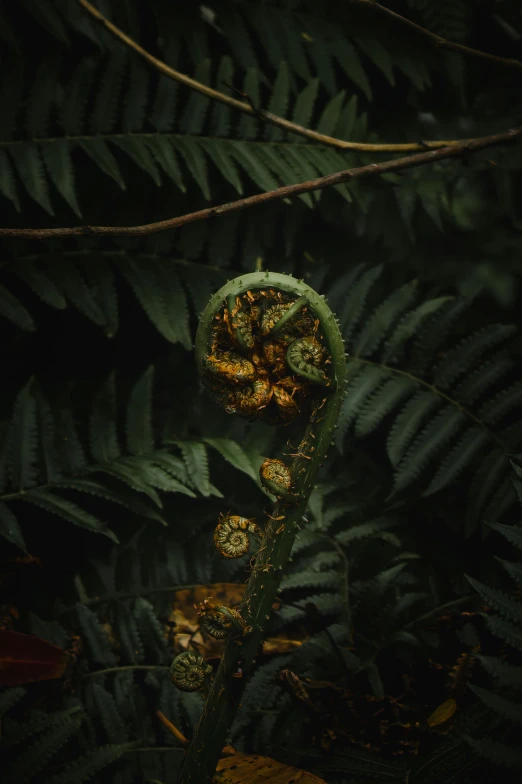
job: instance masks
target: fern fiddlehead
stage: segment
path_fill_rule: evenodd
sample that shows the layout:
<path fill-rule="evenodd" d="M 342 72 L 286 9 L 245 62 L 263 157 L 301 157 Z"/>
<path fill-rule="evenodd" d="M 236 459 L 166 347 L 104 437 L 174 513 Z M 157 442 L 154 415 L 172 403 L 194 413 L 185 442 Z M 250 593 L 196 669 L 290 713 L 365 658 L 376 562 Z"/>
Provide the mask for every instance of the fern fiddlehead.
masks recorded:
<path fill-rule="evenodd" d="M 200 614 L 214 622 L 216 610 L 229 622 L 223 655 L 208 695 L 203 712 L 180 773 L 179 784 L 203 784 L 211 781 L 219 756 L 240 701 L 243 683 L 252 670 L 254 659 L 262 642 L 275 597 L 320 466 L 324 460 L 334 432 L 345 387 L 346 365 L 343 343 L 335 317 L 323 298 L 303 282 L 283 274 L 259 272 L 243 275 L 229 282 L 213 296 L 202 314 L 196 338 L 196 358 L 203 381 L 209 393 L 227 412 L 276 425 L 284 425 L 301 415 L 307 417 L 306 429 L 298 448 L 285 463 L 277 460 L 278 472 L 268 470 L 268 480 L 277 479 L 273 488 L 277 501 L 268 520 L 242 602 L 237 609 L 214 607 L 208 601 Z M 255 368 L 254 381 L 244 377 L 240 357 Z M 209 357 L 224 357 L 228 358 L 226 372 L 216 372 L 217 365 Z M 244 675 L 242 679 L 234 678 L 240 663 Z M 277 463 L 265 461 L 265 469 Z M 287 469 L 282 473 L 280 463 Z"/>
<path fill-rule="evenodd" d="M 205 661 L 202 656 L 190 651 L 185 651 L 177 656 L 174 660 L 170 668 L 170 679 L 175 686 L 182 691 L 186 691 L 190 692 L 199 690 L 203 685 L 206 679 L 212 671 L 212 666 L 205 663 Z"/>

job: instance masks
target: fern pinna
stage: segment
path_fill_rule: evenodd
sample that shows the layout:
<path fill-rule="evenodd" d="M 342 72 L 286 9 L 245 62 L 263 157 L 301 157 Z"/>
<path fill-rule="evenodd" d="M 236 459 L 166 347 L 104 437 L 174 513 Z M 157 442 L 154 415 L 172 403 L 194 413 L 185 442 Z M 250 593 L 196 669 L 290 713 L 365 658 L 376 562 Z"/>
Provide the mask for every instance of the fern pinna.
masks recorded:
<path fill-rule="evenodd" d="M 492 612 L 483 616 L 490 634 L 503 642 L 503 656 L 475 655 L 493 683 L 493 689 L 470 683 L 469 687 L 498 720 L 493 731 L 482 737 L 470 733 L 466 734 L 466 739 L 476 754 L 502 767 L 522 770 L 522 755 L 520 747 L 520 726 L 522 722 L 522 708 L 520 697 L 522 686 L 522 670 L 520 654 L 522 650 L 522 605 L 520 601 L 520 591 L 522 584 L 522 569 L 519 559 L 515 562 L 501 558 L 497 558 L 503 569 L 517 586 L 512 595 L 468 576 L 468 580 Z M 498 533 L 518 550 L 522 550 L 522 526 L 490 523 L 489 527 Z M 517 477 L 513 482 L 519 501 L 522 501 L 522 469 L 518 466 L 521 456 L 517 454 L 517 463 L 512 463 Z"/>
<path fill-rule="evenodd" d="M 291 489 L 279 490 L 276 503 L 268 518 L 242 602 L 237 610 L 205 602 L 200 610 L 204 622 L 212 619 L 215 635 L 226 636 L 225 650 L 210 689 L 200 721 L 187 753 L 180 777 L 182 783 L 210 781 L 239 701 L 243 677 L 237 686 L 233 676 L 239 665 L 245 678 L 250 674 L 269 619 L 273 603 L 320 464 L 325 458 L 335 426 L 344 391 L 345 367 L 344 347 L 335 318 L 323 298 L 301 281 L 276 273 L 253 273 L 234 279 L 216 293 L 203 312 L 196 340 L 196 355 L 199 367 L 209 391 L 227 411 L 271 423 L 285 423 L 303 414 L 308 420 L 307 429 L 291 459 L 283 462 L 290 474 Z M 288 358 L 298 349 L 294 361 Z"/>

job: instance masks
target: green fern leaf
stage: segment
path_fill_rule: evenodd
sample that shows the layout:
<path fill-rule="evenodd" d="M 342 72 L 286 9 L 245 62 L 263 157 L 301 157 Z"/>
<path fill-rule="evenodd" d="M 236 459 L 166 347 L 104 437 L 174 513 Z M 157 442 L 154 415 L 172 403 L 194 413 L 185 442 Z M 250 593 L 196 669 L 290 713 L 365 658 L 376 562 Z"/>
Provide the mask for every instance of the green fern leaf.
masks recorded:
<path fill-rule="evenodd" d="M 135 134 L 133 135 L 111 136 L 111 142 L 125 152 L 134 163 L 151 177 L 157 187 L 161 186 L 161 182 L 160 174 L 154 158 L 150 152 L 147 144 L 147 140 Z"/>
<path fill-rule="evenodd" d="M 96 292 L 91 289 L 84 275 L 80 261 L 68 259 L 61 264 L 49 265 L 48 274 L 53 278 L 55 285 L 59 287 L 71 303 L 92 322 L 99 326 L 104 326 L 106 321 L 105 316 L 96 298 Z"/>
<path fill-rule="evenodd" d="M 316 78 L 311 80 L 301 92 L 297 98 L 295 105 L 292 119 L 294 123 L 307 127 L 310 125 L 311 120 L 318 91 L 319 83 L 319 79 Z M 293 139 L 303 141 L 302 137 L 298 137 L 294 134 Z"/>
<path fill-rule="evenodd" d="M 50 714 L 38 711 L 31 711 L 28 718 L 23 723 L 17 724 L 12 735 L 7 742 L 10 746 L 17 745 L 40 732 L 50 728 L 57 724 L 61 725 L 70 723 L 70 717 L 82 712 L 82 707 L 79 705 L 75 705 L 70 708 L 65 710 L 56 711 Z"/>
<path fill-rule="evenodd" d="M 243 91 L 250 99 L 255 107 L 259 107 L 260 103 L 259 84 L 261 76 L 257 69 L 250 67 L 246 71 L 243 83 Z M 258 138 L 260 125 L 259 120 L 255 117 L 244 114 L 242 114 L 239 124 L 238 131 L 239 137 L 246 140 L 253 140 Z"/>
<path fill-rule="evenodd" d="M 119 185 L 122 190 L 126 190 L 126 186 L 115 159 L 107 144 L 103 139 L 94 137 L 89 139 L 79 139 L 78 142 L 87 154 L 94 162 L 100 170 L 109 176 Z"/>
<path fill-rule="evenodd" d="M 164 312 L 169 320 L 172 332 L 176 334 L 176 342 L 180 342 L 186 350 L 191 350 L 193 346 L 189 320 L 189 312 L 186 294 L 181 280 L 169 259 L 157 258 L 149 261 L 148 267 L 154 271 L 161 291 L 164 304 Z"/>
<path fill-rule="evenodd" d="M 100 747 L 77 759 L 73 763 L 68 765 L 66 769 L 60 773 L 51 777 L 46 784 L 78 784 L 89 780 L 101 770 L 108 766 L 123 756 L 123 754 L 131 750 L 136 745 L 135 741 L 122 745 L 109 745 Z"/>
<path fill-rule="evenodd" d="M 500 591 L 483 584 L 466 575 L 466 578 L 472 587 L 478 592 L 485 602 L 499 612 L 503 619 L 517 623 L 522 624 L 522 606 L 507 595 Z"/>
<path fill-rule="evenodd" d="M 306 571 L 293 574 L 284 577 L 281 583 L 280 590 L 307 589 L 334 589 L 338 587 L 340 577 L 338 571 L 331 570 L 318 572 L 314 572 L 307 570 Z"/>
<path fill-rule="evenodd" d="M 5 784 L 10 784 L 16 782 L 20 784 L 33 778 L 59 751 L 67 742 L 72 734 L 78 730 L 82 722 L 82 716 L 72 716 L 68 723 L 58 724 L 47 731 L 32 744 L 31 753 L 27 753 L 27 749 L 24 749 L 20 757 L 5 771 Z"/>
<path fill-rule="evenodd" d="M 518 749 L 488 738 L 475 739 L 464 733 L 462 737 L 473 749 L 476 754 L 502 767 L 515 768 L 517 769 L 522 767 L 522 751 Z"/>
<path fill-rule="evenodd" d="M 341 452 L 345 436 L 348 430 L 369 398 L 389 379 L 391 372 L 387 369 L 369 365 L 364 367 L 349 378 L 347 392 L 342 404 L 338 421 L 338 430 L 336 438 L 337 447 Z"/>
<path fill-rule="evenodd" d="M 48 136 L 51 111 L 55 95 L 59 58 L 53 54 L 40 62 L 29 96 L 26 113 L 26 124 L 27 134 L 33 138 Z"/>
<path fill-rule="evenodd" d="M 161 133 L 165 133 L 171 131 L 174 122 L 177 96 L 178 94 L 178 84 L 171 79 L 163 75 L 159 75 L 152 110 L 148 119 L 154 128 Z M 163 45 L 164 61 L 172 67 L 177 69 L 178 63 L 179 47 L 177 42 L 171 36 Z"/>
<path fill-rule="evenodd" d="M 92 690 L 92 694 L 97 715 L 100 719 L 109 742 L 115 744 L 125 743 L 128 739 L 128 734 L 124 724 L 118 712 L 114 699 L 110 693 L 96 682 L 88 682 L 87 688 Z"/>
<path fill-rule="evenodd" d="M 134 615 L 126 604 L 119 602 L 115 602 L 113 609 L 113 622 L 116 636 L 121 646 L 121 653 L 130 664 L 138 664 L 144 660 L 144 651 L 143 644 L 140 638 L 135 620 Z"/>
<path fill-rule="evenodd" d="M 104 327 L 105 335 L 111 339 L 118 330 L 118 296 L 115 285 L 114 273 L 104 257 L 96 256 L 89 256 L 85 259 L 85 263 L 82 267 L 82 271 L 97 307 L 102 315 L 102 321 L 100 325 Z"/>
<path fill-rule="evenodd" d="M 116 402 L 115 377 L 114 372 L 109 375 L 96 396 L 90 418 L 90 443 L 91 453 L 95 461 L 99 463 L 109 462 L 116 459 L 120 454 L 116 424 L 116 417 L 117 413 Z"/>
<path fill-rule="evenodd" d="M 358 34 L 357 39 L 357 44 L 368 57 L 372 60 L 376 67 L 380 70 L 391 85 L 395 87 L 395 80 L 393 70 L 393 63 L 389 53 L 376 38 L 366 38 Z"/>
<path fill-rule="evenodd" d="M 171 141 L 175 144 L 176 149 L 180 151 L 185 164 L 201 190 L 205 199 L 209 201 L 211 197 L 207 173 L 207 162 L 205 157 L 202 152 L 202 148 L 195 139 L 188 137 L 177 137 Z"/>
<path fill-rule="evenodd" d="M 419 375 L 425 374 L 428 368 L 432 363 L 444 341 L 454 327 L 456 321 L 471 304 L 473 300 L 471 296 L 467 298 L 456 298 L 449 302 L 425 321 L 421 325 L 412 345 L 410 370 Z"/>
<path fill-rule="evenodd" d="M 196 441 L 175 441 L 176 445 L 180 448 L 187 470 L 187 476 L 189 481 L 203 496 L 207 497 L 211 495 L 211 487 L 209 481 L 208 458 L 204 444 Z"/>
<path fill-rule="evenodd" d="M 514 410 L 519 410 L 522 403 L 522 383 L 515 383 L 485 403 L 479 410 L 478 416 L 480 419 L 492 424 L 497 424 L 508 414 Z"/>
<path fill-rule="evenodd" d="M 497 523 L 490 523 L 488 527 L 502 534 L 509 542 L 522 550 L 522 527 L 511 525 L 505 525 Z"/>
<path fill-rule="evenodd" d="M 173 343 L 179 341 L 179 332 L 172 326 L 177 314 L 172 313 L 171 306 L 164 299 L 164 292 L 157 274 L 157 266 L 148 267 L 145 263 L 135 260 L 129 256 L 117 263 L 119 268 L 136 296 L 140 304 L 155 327 L 166 339 Z"/>
<path fill-rule="evenodd" d="M 341 67 L 350 79 L 362 90 L 369 102 L 372 100 L 372 92 L 370 84 L 359 57 L 354 47 L 341 32 L 332 25 L 330 27 L 333 39 L 330 43 L 330 49 Z"/>
<path fill-rule="evenodd" d="M 485 617 L 486 625 L 490 631 L 513 647 L 522 652 L 522 630 L 515 626 L 510 622 L 503 619 L 497 616 L 491 616 L 489 615 Z"/>
<path fill-rule="evenodd" d="M 170 180 L 179 188 L 182 193 L 186 192 L 186 188 L 184 184 L 172 140 L 158 134 L 146 137 L 145 141 L 154 158 Z"/>
<path fill-rule="evenodd" d="M 455 480 L 471 461 L 475 459 L 478 453 L 484 445 L 488 442 L 490 437 L 488 433 L 475 427 L 470 427 L 464 433 L 442 462 L 426 490 L 424 491 L 423 496 L 427 496 L 437 492 L 451 482 Z"/>
<path fill-rule="evenodd" d="M 519 703 L 515 703 L 487 689 L 468 683 L 468 687 L 493 711 L 503 717 L 522 725 L 522 707 Z"/>
<path fill-rule="evenodd" d="M 381 423 L 388 414 L 414 392 L 416 387 L 415 382 L 408 378 L 399 376 L 388 380 L 367 400 L 364 406 L 360 411 L 357 417 L 355 427 L 355 432 L 357 437 L 363 437 L 373 432 Z"/>
<path fill-rule="evenodd" d="M 52 483 L 61 478 L 62 474 L 56 442 L 55 421 L 48 403 L 39 390 L 36 390 L 37 412 L 37 428 L 39 436 L 41 449 L 42 474 L 46 483 Z"/>
<path fill-rule="evenodd" d="M 497 657 L 489 656 L 485 656 L 481 654 L 474 654 L 475 658 L 479 661 L 485 670 L 502 684 L 513 689 L 522 689 L 522 667 L 508 664 Z"/>
<path fill-rule="evenodd" d="M 28 552 L 22 532 L 15 516 L 9 507 L 2 501 L 0 501 L 0 535 L 18 547 L 26 553 Z"/>
<path fill-rule="evenodd" d="M 61 465 L 64 471 L 71 474 L 79 474 L 85 469 L 87 462 L 83 448 L 77 433 L 77 427 L 72 413 L 66 404 L 62 404 L 56 414 L 56 445 L 58 452 Z"/>
<path fill-rule="evenodd" d="M 106 667 L 111 667 L 116 666 L 116 660 L 111 648 L 107 634 L 100 624 L 96 614 L 87 607 L 80 603 L 76 603 L 76 614 L 85 643 L 91 660 L 97 664 Z"/>
<path fill-rule="evenodd" d="M 214 102 L 211 119 L 212 135 L 215 137 L 229 137 L 231 134 L 231 124 L 232 112 L 231 108 L 218 102 Z M 234 80 L 234 64 L 232 59 L 226 54 L 220 61 L 216 77 L 216 89 L 220 91 L 228 91 L 230 85 L 232 85 Z"/>
<path fill-rule="evenodd" d="M 479 519 L 483 519 L 483 511 L 491 496 L 502 483 L 504 476 L 509 472 L 509 464 L 504 450 L 495 447 L 481 461 L 471 483 L 469 491 L 470 501 L 467 518 L 467 529 L 469 534 L 473 531 Z"/>
<path fill-rule="evenodd" d="M 247 30 L 239 13 L 230 6 L 225 6 L 220 14 L 220 25 L 227 41 L 243 69 L 254 68 L 260 71 L 259 64 L 252 43 L 251 38 Z"/>
<path fill-rule="evenodd" d="M 33 504 L 78 526 L 86 529 L 94 533 L 99 533 L 104 535 L 116 543 L 120 542 L 112 530 L 108 528 L 107 524 L 103 522 L 72 502 L 45 490 L 32 490 L 25 493 L 19 500 Z"/>
<path fill-rule="evenodd" d="M 274 84 L 268 107 L 268 111 L 273 114 L 282 117 L 286 117 L 288 110 L 290 86 L 290 79 L 288 67 L 286 62 L 283 59 L 280 63 L 277 76 Z M 272 141 L 280 141 L 284 139 L 286 135 L 279 127 L 271 125 L 267 125 L 265 131 L 265 138 Z"/>
<path fill-rule="evenodd" d="M 144 126 L 149 90 L 149 73 L 138 59 L 132 59 L 130 63 L 128 79 L 128 85 L 124 101 L 122 116 L 122 127 L 124 132 L 128 133 L 140 131 Z"/>
<path fill-rule="evenodd" d="M 86 108 L 92 83 L 94 78 L 94 61 L 91 59 L 83 58 L 75 68 L 66 88 L 63 99 L 61 111 L 59 117 L 59 121 L 62 127 L 69 136 L 77 136 L 82 132 Z"/>
<path fill-rule="evenodd" d="M 167 452 L 163 451 L 155 451 L 150 455 L 150 459 L 156 464 L 163 468 L 167 472 L 184 484 L 188 484 L 189 480 L 189 476 L 185 464 L 182 459 Z"/>
<path fill-rule="evenodd" d="M 54 485 L 57 489 L 61 488 L 75 490 L 82 493 L 99 497 L 124 507 L 128 509 L 141 517 L 152 519 L 166 525 L 166 522 L 163 517 L 147 504 L 143 502 L 133 494 L 119 492 L 111 488 L 107 487 L 100 482 L 90 479 L 69 479 L 60 481 Z"/>
<path fill-rule="evenodd" d="M 2 717 L 24 697 L 26 693 L 26 689 L 22 687 L 14 687 L 3 691 L 0 695 L 0 717 Z"/>
<path fill-rule="evenodd" d="M 473 405 L 485 395 L 489 388 L 499 381 L 500 378 L 511 370 L 513 366 L 512 360 L 507 357 L 498 356 L 496 358 L 482 364 L 475 372 L 471 373 L 453 390 L 453 394 L 457 400 L 461 401 L 468 405 Z"/>
<path fill-rule="evenodd" d="M 236 165 L 227 148 L 227 143 L 216 139 L 201 138 L 199 141 L 200 146 L 214 163 L 222 176 L 233 185 L 237 192 L 241 195 L 243 194 L 243 189 Z"/>
<path fill-rule="evenodd" d="M 120 460 L 118 465 L 120 468 L 125 467 L 136 477 L 140 479 L 149 489 L 157 488 L 167 492 L 180 492 L 193 498 L 195 494 L 176 479 L 172 477 L 170 473 L 157 466 L 153 460 L 140 456 L 138 457 L 131 457 Z"/>
<path fill-rule="evenodd" d="M 8 449 L 9 459 L 10 476 L 13 487 L 18 490 L 22 490 L 36 484 L 38 480 L 38 462 L 37 458 L 38 440 L 36 410 L 36 401 L 32 389 L 32 381 L 29 381 L 18 393 L 14 406 L 9 429 L 9 445 Z"/>
<path fill-rule="evenodd" d="M 64 309 L 67 305 L 67 301 L 52 279 L 38 263 L 28 259 L 20 259 L 13 265 L 11 271 L 21 279 L 28 287 L 48 305 L 57 309 Z"/>
<path fill-rule="evenodd" d="M 389 459 L 393 466 L 397 467 L 406 453 L 411 443 L 422 426 L 424 421 L 440 404 L 439 400 L 432 392 L 420 390 L 406 404 L 397 417 L 390 431 L 387 441 L 387 450 Z"/>
<path fill-rule="evenodd" d="M 393 324 L 401 315 L 404 310 L 413 302 L 417 291 L 417 281 L 413 281 L 397 289 L 378 307 L 367 321 L 358 336 L 354 339 L 352 349 L 353 353 L 358 356 L 369 356 L 379 348 Z"/>
<path fill-rule="evenodd" d="M 435 384 L 442 389 L 449 389 L 459 377 L 476 367 L 478 361 L 483 358 L 485 351 L 506 340 L 517 329 L 512 325 L 499 325 L 489 325 L 477 331 L 458 343 L 455 348 L 445 353 L 444 358 L 433 366 L 433 376 Z"/>
<path fill-rule="evenodd" d="M 357 326 L 363 314 L 367 299 L 370 291 L 376 280 L 381 276 L 383 265 L 378 265 L 363 272 L 360 278 L 353 286 L 345 300 L 340 316 L 341 329 L 344 339 L 351 348 L 351 340 Z"/>
<path fill-rule="evenodd" d="M 263 191 L 270 191 L 278 188 L 279 184 L 264 163 L 255 154 L 255 149 L 250 145 L 241 141 L 235 141 L 231 146 L 231 154 L 254 183 Z"/>
<path fill-rule="evenodd" d="M 195 136 L 202 134 L 207 113 L 210 106 L 210 98 L 196 91 L 192 91 L 188 100 L 180 122 L 180 129 L 183 134 Z M 202 84 L 209 85 L 212 64 L 211 60 L 207 58 L 199 62 L 194 75 L 194 79 Z"/>
<path fill-rule="evenodd" d="M 345 100 L 346 94 L 346 90 L 341 90 L 329 101 L 321 115 L 317 128 L 317 132 L 325 135 L 332 136 L 334 132 L 340 117 L 342 108 Z"/>
<path fill-rule="evenodd" d="M 161 500 L 155 489 L 151 485 L 148 477 L 138 470 L 139 466 L 134 463 L 128 464 L 120 460 L 109 464 L 104 464 L 93 466 L 89 471 L 103 473 L 115 477 L 133 489 L 146 495 L 153 501 L 158 508 L 164 508 Z"/>
<path fill-rule="evenodd" d="M 30 14 L 39 24 L 60 42 L 70 46 L 70 41 L 63 21 L 56 8 L 50 2 L 35 4 L 28 0 L 23 0 L 22 4 L 26 12 Z"/>
<path fill-rule="evenodd" d="M 35 144 L 28 142 L 22 142 L 11 146 L 10 151 L 11 156 L 16 169 L 28 193 L 45 211 L 54 216 L 54 211 L 51 205 L 49 196 L 48 185 L 43 166 L 40 149 Z"/>
<path fill-rule="evenodd" d="M 238 470 L 248 475 L 260 487 L 259 473 L 253 466 L 248 456 L 240 445 L 235 440 L 224 438 L 203 438 L 204 442 L 218 451 L 226 461 Z"/>
<path fill-rule="evenodd" d="M 442 307 L 453 298 L 449 297 L 441 297 L 436 299 L 426 301 L 402 318 L 391 336 L 387 342 L 382 358 L 382 362 L 387 362 L 396 357 L 398 353 L 402 350 L 406 341 L 416 333 L 424 320 Z"/>
<path fill-rule="evenodd" d="M 497 559 L 512 579 L 513 578 L 517 582 L 519 586 L 522 586 L 522 567 L 519 563 L 512 562 L 497 558 Z"/>
<path fill-rule="evenodd" d="M 153 661 L 161 664 L 165 662 L 169 655 L 169 650 L 160 624 L 154 612 L 152 605 L 146 600 L 140 597 L 135 601 L 134 614 L 137 623 L 141 638 L 147 651 L 150 655 Z"/>
<path fill-rule="evenodd" d="M 107 61 L 103 76 L 99 81 L 93 109 L 90 118 L 90 129 L 95 134 L 105 134 L 113 131 L 116 121 L 118 109 L 118 100 L 122 85 L 127 59 L 127 48 L 118 46 L 113 49 Z"/>
<path fill-rule="evenodd" d="M 66 139 L 58 139 L 42 146 L 43 158 L 50 177 L 52 181 L 65 200 L 78 217 L 83 217 L 77 201 L 74 180 L 73 166 L 70 151 L 70 142 Z"/>
<path fill-rule="evenodd" d="M 461 410 L 454 406 L 444 406 L 433 418 L 416 439 L 408 451 L 397 466 L 394 481 L 394 493 L 398 492 L 411 484 L 439 453 L 462 429 L 467 421 Z"/>
<path fill-rule="evenodd" d="M 152 452 L 154 447 L 154 439 L 151 414 L 152 410 L 152 395 L 154 376 L 154 367 L 150 366 L 134 385 L 128 402 L 126 423 L 127 445 L 129 452 L 136 455 Z"/>
<path fill-rule="evenodd" d="M 383 531 L 389 530 L 393 523 L 388 518 L 379 519 L 367 521 L 359 525 L 352 526 L 346 530 L 341 531 L 335 535 L 335 539 L 345 547 L 352 542 L 371 537 Z"/>
<path fill-rule="evenodd" d="M 10 200 L 17 211 L 20 212 L 20 204 L 13 169 L 10 161 L 5 150 L 0 148 L 0 193 Z"/>
<path fill-rule="evenodd" d="M 0 315 L 15 324 L 16 326 L 25 331 L 35 331 L 36 327 L 33 319 L 30 314 L 17 298 L 4 286 L 0 284 Z"/>

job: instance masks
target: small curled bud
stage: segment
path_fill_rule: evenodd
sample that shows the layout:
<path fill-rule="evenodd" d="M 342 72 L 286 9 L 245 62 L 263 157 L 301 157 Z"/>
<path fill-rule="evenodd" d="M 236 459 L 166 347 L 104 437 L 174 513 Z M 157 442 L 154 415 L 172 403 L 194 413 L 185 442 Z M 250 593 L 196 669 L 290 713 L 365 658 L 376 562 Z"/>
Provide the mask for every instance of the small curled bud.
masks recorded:
<path fill-rule="evenodd" d="M 244 635 L 250 632 L 252 628 L 246 625 L 240 613 L 235 609 L 219 605 L 214 605 L 208 598 L 198 605 L 194 605 L 201 617 L 201 625 L 206 632 L 215 639 L 223 639 L 233 630 L 236 636 Z"/>
<path fill-rule="evenodd" d="M 240 557 L 248 552 L 250 545 L 249 535 L 260 535 L 260 529 L 253 521 L 243 517 L 235 515 L 230 515 L 226 516 L 222 516 L 214 532 L 214 542 L 220 554 L 227 558 L 236 558 Z"/>
<path fill-rule="evenodd" d="M 260 468 L 260 476 L 263 486 L 271 493 L 277 496 L 283 496 L 288 494 L 292 486 L 292 478 L 289 468 L 280 460 L 266 458 Z"/>
<path fill-rule="evenodd" d="M 179 690 L 190 692 L 199 690 L 203 686 L 205 679 L 212 671 L 211 665 L 206 664 L 202 656 L 190 651 L 186 651 L 178 655 L 173 661 L 169 672 L 171 681 Z"/>

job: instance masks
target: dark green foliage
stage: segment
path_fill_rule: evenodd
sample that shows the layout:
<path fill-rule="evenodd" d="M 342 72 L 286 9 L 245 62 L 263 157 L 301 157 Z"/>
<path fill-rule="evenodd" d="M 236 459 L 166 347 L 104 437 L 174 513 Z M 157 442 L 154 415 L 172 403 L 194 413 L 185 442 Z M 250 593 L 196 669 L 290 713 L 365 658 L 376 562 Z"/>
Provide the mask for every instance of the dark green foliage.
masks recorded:
<path fill-rule="evenodd" d="M 73 635 L 80 637 L 81 653 L 64 681 L 18 686 L 0 691 L 2 782 L 175 782 L 182 749 L 154 714 L 158 708 L 189 738 L 202 710 L 201 694 L 181 694 L 171 687 L 167 670 L 175 654 L 165 627 L 181 587 L 247 580 L 249 560 L 219 561 L 211 535 L 220 511 L 263 517 L 266 501 L 257 476 L 262 459 L 295 438 L 291 427 L 276 432 L 226 417 L 200 391 L 192 350 L 198 316 L 225 279 L 258 269 L 294 274 L 324 294 L 340 320 L 348 354 L 349 382 L 337 436 L 302 525 L 271 621 L 271 633 L 303 644 L 261 655 L 231 736 L 239 748 L 285 759 L 334 782 L 408 781 L 412 784 L 496 781 L 520 765 L 521 527 L 512 524 L 521 488 L 510 461 L 522 446 L 522 394 L 520 363 L 521 147 L 512 145 L 453 161 L 345 184 L 146 237 L 3 242 L 0 251 L 0 346 L 2 366 L 0 448 L 1 623 L 69 648 Z M 136 225 L 173 217 L 288 184 L 395 157 L 319 144 L 236 111 L 157 73 L 92 20 L 76 1 L 24 0 L 0 8 L 0 209 L 3 226 Z M 358 4 L 303 0 L 221 0 L 179 8 L 165 0 L 95 0 L 97 8 L 156 57 L 204 84 L 314 130 L 349 142 L 388 143 L 481 136 L 521 124 L 520 73 L 433 47 L 417 34 Z M 343 734 L 325 755 L 319 751 L 328 710 L 312 714 L 280 675 L 285 668 L 303 680 L 326 681 L 363 699 L 404 698 L 403 675 L 415 674 L 413 708 L 421 724 L 454 688 L 425 663 L 434 659 L 448 674 L 463 651 L 471 653 L 474 665 L 457 696 L 458 711 L 442 732 L 425 730 L 418 755 L 371 751 Z M 520 59 L 520 3 L 409 0 L 385 5 L 438 35 L 498 55 Z M 40 579 L 27 572 L 19 557 L 41 557 Z M 481 614 L 458 627 L 458 612 L 478 609 Z"/>

